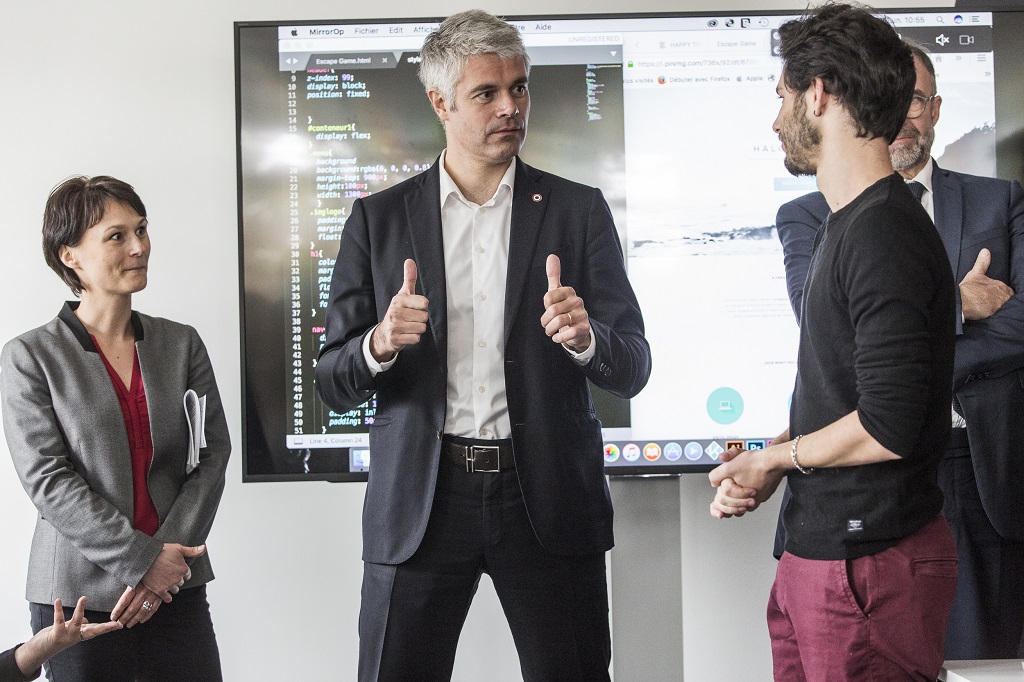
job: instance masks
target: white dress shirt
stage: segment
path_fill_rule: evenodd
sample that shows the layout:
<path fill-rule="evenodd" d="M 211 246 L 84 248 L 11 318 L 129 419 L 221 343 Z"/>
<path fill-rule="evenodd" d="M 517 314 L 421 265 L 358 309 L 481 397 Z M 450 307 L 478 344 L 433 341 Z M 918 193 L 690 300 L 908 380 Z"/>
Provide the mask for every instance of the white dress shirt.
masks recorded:
<path fill-rule="evenodd" d="M 504 372 L 504 318 L 506 281 L 516 163 L 512 160 L 494 195 L 481 206 L 466 199 L 444 167 L 446 151 L 439 158 L 441 222 L 446 284 L 447 338 L 447 400 L 444 432 L 451 435 L 480 439 L 502 439 L 511 437 Z M 379 364 L 370 353 L 370 333 L 363 340 L 363 355 L 373 375 L 390 368 L 398 358 Z M 592 338 L 589 348 L 578 354 L 563 345 L 567 353 L 580 365 L 586 364 L 597 352 Z"/>
<path fill-rule="evenodd" d="M 510 163 L 494 195 L 481 206 L 466 199 L 446 170 L 444 151 L 440 159 L 440 198 L 447 299 L 447 398 L 445 432 L 457 436 L 486 439 L 511 437 L 504 373 L 504 316 L 509 237 L 511 228 L 512 199 L 515 177 L 515 162 Z"/>
<path fill-rule="evenodd" d="M 934 196 L 932 186 L 932 178 L 934 167 L 934 160 L 930 158 L 925 166 L 910 182 L 919 182 L 925 189 L 922 195 L 921 203 L 934 223 Z"/>

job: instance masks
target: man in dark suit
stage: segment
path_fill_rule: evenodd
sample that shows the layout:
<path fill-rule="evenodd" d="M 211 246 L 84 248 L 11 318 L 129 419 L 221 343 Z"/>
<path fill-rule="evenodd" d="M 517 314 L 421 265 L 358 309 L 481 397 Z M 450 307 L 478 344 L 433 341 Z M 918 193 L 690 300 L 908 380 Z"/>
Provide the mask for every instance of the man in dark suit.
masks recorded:
<path fill-rule="evenodd" d="M 612 509 L 603 471 L 603 439 L 586 380 L 623 397 L 632 397 L 645 385 L 652 367 L 639 307 L 627 279 L 616 230 L 602 192 L 535 170 L 516 158 L 525 139 L 529 111 L 528 58 L 517 29 L 486 13 L 473 10 L 448 17 L 423 45 L 420 75 L 433 109 L 445 127 L 447 147 L 429 171 L 355 203 L 345 228 L 331 286 L 326 339 L 317 366 L 318 394 L 334 411 L 345 412 L 377 394 L 377 412 L 370 432 L 372 459 L 363 517 L 364 569 L 360 623 L 360 680 L 450 680 L 459 635 L 482 571 L 490 574 L 516 643 L 525 680 L 608 680 L 610 641 L 604 553 L 612 546 Z"/>
<path fill-rule="evenodd" d="M 909 183 L 932 218 L 942 239 L 957 283 L 957 337 L 955 349 L 953 430 L 950 445 L 939 470 L 939 483 L 944 495 L 943 513 L 953 529 L 958 553 L 958 581 L 945 646 L 946 659 L 1016 658 L 1024 629 L 1024 517 L 1019 508 L 1019 487 L 1024 478 L 1024 270 L 1024 191 L 1019 183 L 962 174 L 939 168 L 930 155 L 942 99 L 936 92 L 934 68 L 926 52 L 912 44 L 917 72 L 915 98 L 902 131 L 889 148 L 893 166 Z M 821 193 L 813 193 L 781 206 L 776 223 L 784 249 L 789 295 L 799 322 L 803 290 L 816 232 L 830 211 Z M 780 521 L 775 553 L 785 532 Z"/>

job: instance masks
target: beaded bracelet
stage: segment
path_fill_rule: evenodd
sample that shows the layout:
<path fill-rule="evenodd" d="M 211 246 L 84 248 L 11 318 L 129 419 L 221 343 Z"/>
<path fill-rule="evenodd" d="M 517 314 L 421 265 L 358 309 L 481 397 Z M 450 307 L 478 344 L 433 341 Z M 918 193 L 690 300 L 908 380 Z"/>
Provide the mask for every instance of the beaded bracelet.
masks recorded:
<path fill-rule="evenodd" d="M 808 475 L 815 470 L 812 468 L 806 468 L 800 465 L 797 458 L 797 452 L 798 444 L 803 435 L 798 435 L 794 440 L 791 449 L 791 459 L 794 466 L 801 474 Z"/>

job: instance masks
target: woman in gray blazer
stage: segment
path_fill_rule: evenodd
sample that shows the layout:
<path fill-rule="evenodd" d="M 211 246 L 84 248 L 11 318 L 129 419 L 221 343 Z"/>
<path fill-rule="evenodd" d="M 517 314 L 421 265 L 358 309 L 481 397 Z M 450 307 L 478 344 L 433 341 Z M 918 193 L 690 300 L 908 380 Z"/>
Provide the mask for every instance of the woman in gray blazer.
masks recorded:
<path fill-rule="evenodd" d="M 194 328 L 132 311 L 131 296 L 146 286 L 150 245 L 145 207 L 130 185 L 106 176 L 70 178 L 53 190 L 44 212 L 43 243 L 46 262 L 82 300 L 66 304 L 55 319 L 6 343 L 0 355 L 0 397 L 5 435 L 18 475 L 39 513 L 31 548 L 27 589 L 34 632 L 53 624 L 53 600 L 74 604 L 80 594 L 88 597 L 90 622 L 117 620 L 124 628 L 66 650 L 50 659 L 47 672 L 51 680 L 221 680 L 219 656 L 204 585 L 214 577 L 204 544 L 220 501 L 231 443 L 209 356 Z M 205 401 L 205 416 L 197 407 L 190 423 L 183 405 L 187 391 L 195 406 Z"/>

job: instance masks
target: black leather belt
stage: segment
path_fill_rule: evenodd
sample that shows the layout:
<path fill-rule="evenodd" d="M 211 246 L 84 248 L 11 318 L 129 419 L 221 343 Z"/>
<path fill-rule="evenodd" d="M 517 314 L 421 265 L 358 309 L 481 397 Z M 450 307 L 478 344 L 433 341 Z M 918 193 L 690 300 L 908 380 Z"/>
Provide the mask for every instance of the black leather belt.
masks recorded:
<path fill-rule="evenodd" d="M 475 472 L 494 473 L 514 468 L 513 452 L 511 439 L 470 442 L 457 442 L 447 435 L 443 437 L 441 449 L 442 455 L 457 466 L 464 467 L 467 472 Z"/>

